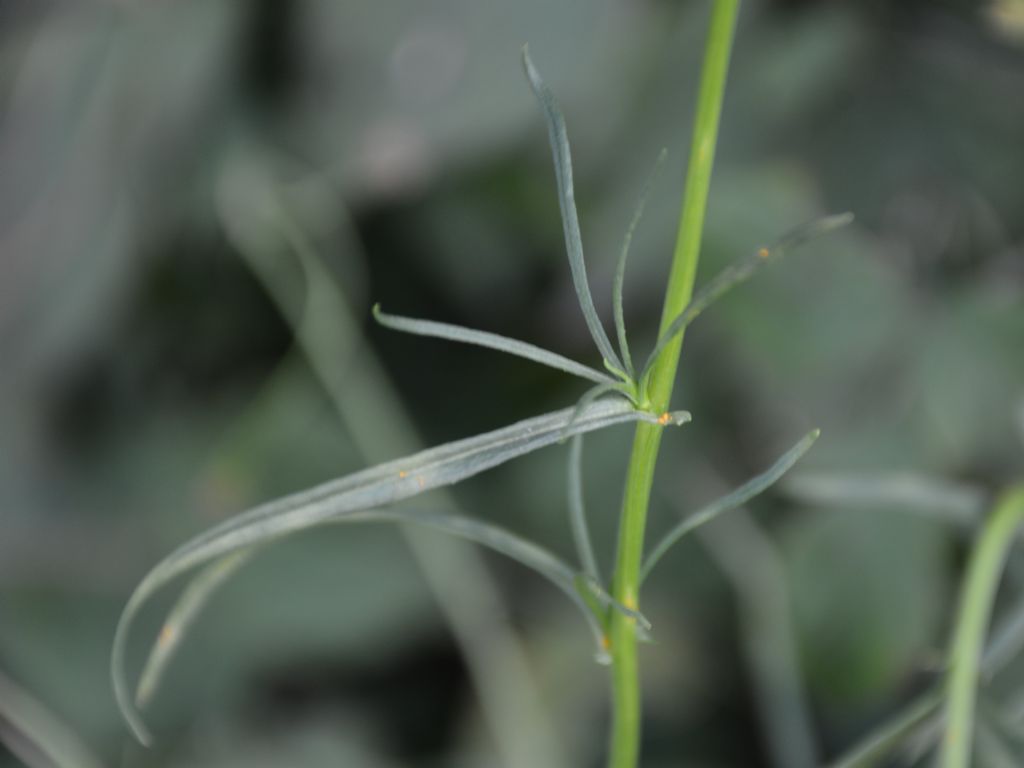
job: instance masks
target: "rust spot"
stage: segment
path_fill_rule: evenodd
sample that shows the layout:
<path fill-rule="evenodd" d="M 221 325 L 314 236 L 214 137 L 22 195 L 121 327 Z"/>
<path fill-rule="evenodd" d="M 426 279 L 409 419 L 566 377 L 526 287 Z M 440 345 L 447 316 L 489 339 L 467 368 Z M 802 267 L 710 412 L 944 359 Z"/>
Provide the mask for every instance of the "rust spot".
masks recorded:
<path fill-rule="evenodd" d="M 762 259 L 767 259 L 770 254 L 769 248 L 763 247 L 758 250 L 757 255 Z"/>
<path fill-rule="evenodd" d="M 408 474 L 407 472 L 403 470 L 404 471 L 399 471 L 398 476 L 400 479 L 404 479 Z"/>
<path fill-rule="evenodd" d="M 602 649 L 606 651 L 610 650 L 611 644 L 610 640 L 607 634 L 602 634 L 600 642 Z"/>
<path fill-rule="evenodd" d="M 664 426 L 668 425 L 671 421 L 672 417 L 670 413 L 666 411 L 658 419 L 658 424 Z"/>
<path fill-rule="evenodd" d="M 165 625 L 161 630 L 158 639 L 158 645 L 165 648 L 173 642 L 176 636 L 176 632 L 173 626 L 169 625 Z"/>

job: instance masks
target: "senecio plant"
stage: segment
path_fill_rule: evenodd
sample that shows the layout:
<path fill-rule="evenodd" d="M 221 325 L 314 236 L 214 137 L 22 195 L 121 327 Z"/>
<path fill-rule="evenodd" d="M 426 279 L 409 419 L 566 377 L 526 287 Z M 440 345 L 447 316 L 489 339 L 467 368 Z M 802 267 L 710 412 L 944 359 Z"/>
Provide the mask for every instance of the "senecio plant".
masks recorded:
<path fill-rule="evenodd" d="M 641 583 L 668 548 L 688 532 L 722 512 L 740 506 L 773 483 L 809 449 L 818 431 L 805 436 L 765 472 L 676 525 L 644 558 L 644 530 L 659 445 L 666 427 L 688 423 L 690 413 L 669 408 L 685 328 L 717 298 L 783 253 L 852 219 L 849 214 L 827 217 L 797 228 L 770 247 L 760 248 L 721 273 L 693 296 L 702 229 L 725 83 L 739 0 L 714 0 L 680 222 L 657 343 L 642 365 L 635 364 L 627 339 L 622 300 L 624 274 L 631 238 L 643 207 L 642 199 L 626 234 L 615 275 L 613 303 L 617 345 L 612 344 L 596 312 L 586 275 L 580 229 L 575 206 L 569 146 L 564 118 L 524 47 L 523 68 L 545 116 L 553 155 L 564 234 L 574 286 L 586 324 L 602 358 L 603 368 L 591 367 L 525 342 L 446 324 L 389 315 L 374 307 L 376 321 L 398 331 L 479 345 L 532 360 L 589 381 L 593 385 L 574 406 L 376 466 L 250 509 L 193 538 L 159 562 L 134 590 L 121 617 L 114 640 L 112 667 L 116 699 L 134 735 L 146 745 L 152 738 L 140 712 L 153 695 L 178 644 L 213 590 L 260 548 L 289 533 L 324 523 L 386 521 L 417 523 L 468 539 L 508 555 L 552 580 L 580 608 L 593 633 L 598 660 L 611 665 L 614 716 L 609 758 L 611 768 L 633 768 L 638 762 L 641 718 L 637 646 L 652 630 L 638 607 Z M 453 484 L 514 458 L 569 439 L 569 518 L 581 566 L 571 565 L 541 547 L 487 523 L 458 515 L 393 506 L 437 487 Z M 582 435 L 628 421 L 636 425 L 620 520 L 617 559 L 610 584 L 602 579 L 587 531 L 581 479 Z M 133 694 L 125 667 L 127 641 L 137 614 L 155 592 L 202 565 L 170 613 L 151 650 Z"/>

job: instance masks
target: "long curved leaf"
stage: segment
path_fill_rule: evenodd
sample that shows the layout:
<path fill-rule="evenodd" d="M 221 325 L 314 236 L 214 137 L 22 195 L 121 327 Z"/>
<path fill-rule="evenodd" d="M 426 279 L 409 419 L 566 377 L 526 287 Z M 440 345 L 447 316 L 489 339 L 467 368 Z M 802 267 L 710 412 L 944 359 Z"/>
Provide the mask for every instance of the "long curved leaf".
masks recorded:
<path fill-rule="evenodd" d="M 546 120 L 555 169 L 563 227 L 574 287 L 589 330 L 601 354 L 610 365 L 623 371 L 623 365 L 613 347 L 596 312 L 587 278 L 579 223 L 575 203 L 570 150 L 564 118 L 553 95 L 540 76 L 529 55 L 528 46 L 522 48 L 523 66 L 532 89 L 543 111 Z"/>
<path fill-rule="evenodd" d="M 606 630 L 598 614 L 585 598 L 591 595 L 598 603 L 628 613 L 638 619 L 638 626 L 646 628 L 650 626 L 644 617 L 618 604 L 596 583 L 586 582 L 587 593 L 581 593 L 579 580 L 587 578 L 564 561 L 542 547 L 495 525 L 456 514 L 418 509 L 372 509 L 352 514 L 330 522 L 339 523 L 407 523 L 429 528 L 477 543 L 505 555 L 545 577 L 566 594 L 581 611 L 594 638 L 597 658 L 604 658 L 604 635 Z M 170 612 L 151 650 L 140 677 L 135 699 L 137 708 L 143 709 L 151 700 L 183 638 L 215 591 L 261 547 L 254 546 L 219 558 L 194 577 Z"/>
<path fill-rule="evenodd" d="M 193 578 L 166 618 L 143 668 L 135 694 L 135 702 L 140 709 L 145 707 L 152 699 L 163 678 L 164 674 L 182 641 L 215 591 L 255 554 L 258 547 L 252 547 L 222 557 L 207 566 Z"/>
<path fill-rule="evenodd" d="M 853 222 L 853 214 L 848 212 L 820 218 L 791 230 L 772 246 L 760 249 L 722 271 L 703 287 L 684 309 L 679 313 L 658 340 L 641 372 L 641 379 L 648 373 L 661 352 L 675 336 L 680 333 L 707 308 L 732 288 L 750 278 L 760 267 L 811 240 Z"/>
<path fill-rule="evenodd" d="M 373 307 L 373 316 L 381 325 L 402 332 L 475 345 L 500 351 L 520 357 L 602 384 L 618 383 L 608 375 L 563 356 L 528 343 L 491 333 L 440 322 L 410 318 L 384 313 L 378 304 Z"/>
<path fill-rule="evenodd" d="M 102 768 L 103 763 L 97 758 L 74 731 L 48 708 L 20 685 L 0 672 L 0 744 L 6 746 L 15 757 L 21 759 L 28 768 Z"/>
<path fill-rule="evenodd" d="M 820 434 L 820 430 L 816 429 L 810 432 L 784 454 L 767 470 L 748 481 L 736 489 L 682 520 L 666 534 L 646 559 L 641 570 L 641 584 L 664 554 L 681 538 L 701 525 L 705 524 L 724 512 L 738 508 L 771 486 L 809 450 Z"/>
<path fill-rule="evenodd" d="M 625 324 L 623 300 L 625 271 L 634 233 L 645 209 L 651 188 L 667 157 L 667 150 L 663 148 L 659 154 L 654 167 L 645 184 L 625 234 L 618 260 L 613 285 L 613 315 L 619 347 L 626 371 L 631 377 L 636 376 L 628 342 Z"/>
<path fill-rule="evenodd" d="M 197 566 L 315 525 L 351 517 L 405 500 L 431 489 L 455 483 L 507 461 L 561 440 L 574 409 L 567 408 L 484 434 L 439 446 L 396 461 L 388 462 L 254 508 L 232 518 L 193 538 L 159 562 L 136 587 L 122 614 L 115 635 L 112 654 L 112 676 L 116 700 L 133 731 L 142 743 L 149 742 L 149 733 L 133 705 L 124 668 L 128 636 L 135 617 L 150 596 L 172 580 Z M 569 431 L 570 436 L 625 422 L 682 423 L 682 416 L 659 417 L 635 409 L 622 399 L 593 402 L 577 419 Z"/>

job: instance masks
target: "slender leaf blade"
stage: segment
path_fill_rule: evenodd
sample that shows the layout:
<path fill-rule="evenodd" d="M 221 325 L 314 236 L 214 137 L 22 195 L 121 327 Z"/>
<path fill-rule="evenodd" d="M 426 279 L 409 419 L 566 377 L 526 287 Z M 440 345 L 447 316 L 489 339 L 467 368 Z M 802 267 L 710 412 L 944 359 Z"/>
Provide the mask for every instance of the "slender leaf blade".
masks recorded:
<path fill-rule="evenodd" d="M 448 340 L 485 347 L 527 359 L 600 384 L 616 384 L 615 380 L 604 373 L 563 356 L 528 343 L 492 333 L 440 322 L 410 318 L 384 313 L 378 304 L 373 307 L 373 317 L 382 325 L 391 329 L 411 334 Z"/>
<path fill-rule="evenodd" d="M 143 708 L 151 701 L 183 639 L 218 588 L 252 557 L 257 548 L 253 547 L 222 557 L 204 568 L 189 584 L 168 615 L 151 650 L 139 679 L 135 697 L 136 707 Z"/>
<path fill-rule="evenodd" d="M 635 230 L 644 212 L 653 182 L 664 164 L 668 151 L 663 148 L 659 154 L 654 167 L 645 184 L 626 232 L 620 252 L 613 284 L 613 314 L 620 351 L 626 372 L 632 377 L 636 375 L 628 342 L 625 324 L 623 300 L 625 271 Z"/>
<path fill-rule="evenodd" d="M 73 730 L 47 707 L 19 684 L 0 672 L 0 743 L 6 746 L 16 758 L 20 758 L 30 768 L 102 768 L 103 764 Z"/>
<path fill-rule="evenodd" d="M 594 306 L 586 272 L 581 234 L 575 202 L 570 148 L 564 118 L 552 93 L 543 81 L 529 55 L 528 46 L 522 48 L 523 65 L 529 82 L 545 116 L 554 163 L 565 240 L 575 290 L 589 330 L 602 356 L 613 367 L 623 371 L 623 365 L 611 344 Z"/>
<path fill-rule="evenodd" d="M 574 410 L 569 408 L 522 421 L 495 431 L 445 444 L 398 460 L 388 462 L 250 509 L 194 537 L 158 563 L 136 587 L 122 614 L 116 630 L 112 654 L 112 677 L 116 699 L 134 734 L 144 743 L 149 743 L 150 735 L 130 697 L 125 667 L 128 634 L 139 610 L 157 590 L 187 571 L 217 559 L 316 525 L 351 517 L 419 495 L 425 491 L 455 483 L 514 458 L 560 441 Z M 570 429 L 570 436 L 617 424 L 636 421 L 664 424 L 684 422 L 680 415 L 666 414 L 661 417 L 637 410 L 622 399 L 599 401 L 588 406 Z"/>
<path fill-rule="evenodd" d="M 576 587 L 579 573 L 569 565 L 546 549 L 498 526 L 456 514 L 418 510 L 385 509 L 368 511 L 338 522 L 363 522 L 386 521 L 418 525 L 469 540 L 503 554 L 542 575 L 564 592 L 582 612 L 593 635 L 597 648 L 601 648 L 604 629 L 591 609 L 583 599 Z"/>
<path fill-rule="evenodd" d="M 586 517 L 582 477 L 582 457 L 583 439 L 582 435 L 576 435 L 571 439 L 568 455 L 568 503 L 572 533 L 577 552 L 584 572 L 597 583 L 601 582 L 599 570 L 590 535 Z"/>
<path fill-rule="evenodd" d="M 656 564 L 669 549 L 684 536 L 723 513 L 740 507 L 764 491 L 776 482 L 809 450 L 820 434 L 820 430 L 816 429 L 807 434 L 784 454 L 768 469 L 729 493 L 682 520 L 665 535 L 644 562 L 641 572 L 641 583 L 645 580 Z"/>
<path fill-rule="evenodd" d="M 762 266 L 809 241 L 852 222 L 854 214 L 844 213 L 820 218 L 791 230 L 772 246 L 759 249 L 751 255 L 728 267 L 707 283 L 675 318 L 658 340 L 641 372 L 641 379 L 647 375 L 663 349 L 707 308 L 735 286 L 747 280 Z"/>

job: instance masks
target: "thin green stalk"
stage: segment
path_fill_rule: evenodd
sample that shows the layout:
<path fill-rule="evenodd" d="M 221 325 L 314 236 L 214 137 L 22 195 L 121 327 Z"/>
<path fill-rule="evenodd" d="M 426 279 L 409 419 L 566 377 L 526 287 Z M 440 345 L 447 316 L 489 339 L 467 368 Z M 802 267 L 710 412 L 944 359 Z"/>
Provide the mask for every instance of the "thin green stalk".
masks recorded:
<path fill-rule="evenodd" d="M 692 297 L 724 91 L 740 0 L 715 0 L 711 15 L 678 234 L 661 320 L 661 333 L 666 330 Z M 619 537 L 613 596 L 632 610 L 638 606 L 638 591 L 647 511 L 662 430 L 655 425 L 640 425 L 636 432 L 628 470 Z M 613 768 L 634 768 L 638 763 L 641 713 L 635 625 L 633 620 L 617 612 L 611 617 L 610 642 L 614 707 L 609 764 Z M 666 346 L 652 369 L 641 399 L 650 410 L 660 412 L 668 410 L 682 344 L 681 334 Z"/>
<path fill-rule="evenodd" d="M 970 762 L 975 709 L 984 642 L 1002 570 L 1017 529 L 1024 521 L 1024 486 L 1019 486 L 1007 492 L 997 504 L 970 556 L 961 597 L 960 611 L 950 655 L 950 670 L 947 680 L 947 713 L 940 768 L 967 768 Z"/>

